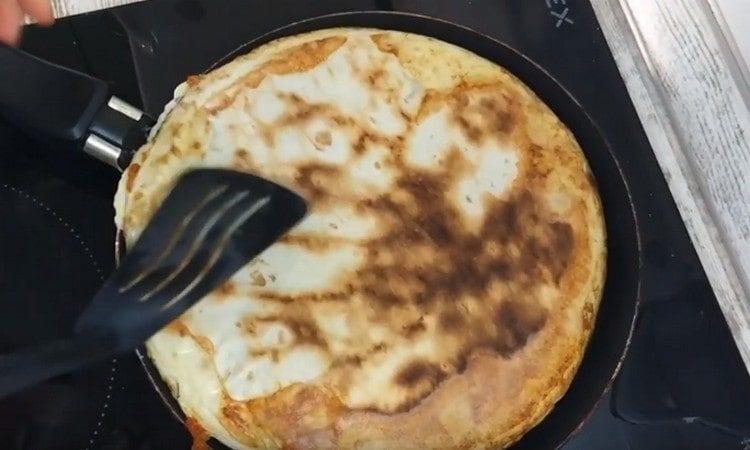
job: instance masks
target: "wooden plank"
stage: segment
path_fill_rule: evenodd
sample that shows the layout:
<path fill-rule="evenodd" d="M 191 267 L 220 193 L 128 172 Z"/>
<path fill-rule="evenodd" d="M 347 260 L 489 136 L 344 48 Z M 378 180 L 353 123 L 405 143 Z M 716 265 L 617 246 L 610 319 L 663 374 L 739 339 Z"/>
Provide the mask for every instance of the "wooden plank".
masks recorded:
<path fill-rule="evenodd" d="M 720 23 L 726 24 L 721 28 L 725 28 L 734 40 L 738 55 L 742 57 L 745 61 L 750 61 L 750 20 L 750 2 L 743 0 L 709 0 L 713 14 L 716 16 Z"/>
<path fill-rule="evenodd" d="M 686 226 L 746 365 L 750 370 L 750 305 L 748 299 L 750 280 L 750 113 L 740 91 L 741 81 L 737 79 L 708 4 L 701 0 L 602 0 L 593 2 L 600 22 Z"/>
<path fill-rule="evenodd" d="M 143 0 L 51 0 L 55 17 L 59 18 L 83 13 L 127 4 L 137 2 Z"/>

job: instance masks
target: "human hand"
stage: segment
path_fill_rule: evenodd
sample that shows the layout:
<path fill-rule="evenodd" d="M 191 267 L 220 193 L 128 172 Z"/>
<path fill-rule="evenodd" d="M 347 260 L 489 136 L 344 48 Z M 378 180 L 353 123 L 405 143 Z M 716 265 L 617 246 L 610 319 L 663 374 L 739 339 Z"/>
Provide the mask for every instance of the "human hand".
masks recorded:
<path fill-rule="evenodd" d="M 49 0 L 0 0 L 0 43 L 4 43 L 10 45 L 15 45 L 18 41 L 20 34 L 20 29 L 23 24 L 25 13 L 31 17 L 38 23 L 44 25 L 50 25 L 54 20 L 51 5 Z"/>

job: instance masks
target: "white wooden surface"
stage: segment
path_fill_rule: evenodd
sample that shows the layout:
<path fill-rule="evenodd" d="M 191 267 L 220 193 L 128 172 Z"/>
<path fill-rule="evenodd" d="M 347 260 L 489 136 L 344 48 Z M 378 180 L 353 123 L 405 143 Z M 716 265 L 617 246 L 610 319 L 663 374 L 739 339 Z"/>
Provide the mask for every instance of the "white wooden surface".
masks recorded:
<path fill-rule="evenodd" d="M 737 62 L 742 50 L 727 32 L 728 20 L 722 15 L 720 3 L 750 0 L 591 0 L 658 160 L 746 365 L 750 370 L 750 107 L 750 80 L 746 64 Z M 58 17 L 134 2 L 140 0 L 52 0 Z"/>
<path fill-rule="evenodd" d="M 738 53 L 742 56 L 746 63 L 750 62 L 750 1 L 746 0 L 713 0 L 714 4 L 714 15 L 718 15 L 723 22 L 726 23 L 726 28 L 731 34 L 737 46 Z"/>
<path fill-rule="evenodd" d="M 750 114 L 742 88 L 744 82 L 709 4 L 704 0 L 593 0 L 600 22 L 682 216 L 746 365 L 750 369 L 750 240 Z"/>
<path fill-rule="evenodd" d="M 107 8 L 136 2 L 142 0 L 51 0 L 55 17 L 64 17 Z"/>

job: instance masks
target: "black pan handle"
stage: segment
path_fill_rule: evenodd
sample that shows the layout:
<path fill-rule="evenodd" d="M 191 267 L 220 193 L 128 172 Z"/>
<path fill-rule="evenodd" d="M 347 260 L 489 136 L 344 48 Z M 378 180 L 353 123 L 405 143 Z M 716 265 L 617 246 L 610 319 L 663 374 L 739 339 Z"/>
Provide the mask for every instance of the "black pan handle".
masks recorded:
<path fill-rule="evenodd" d="M 0 117 L 40 138 L 71 142 L 89 154 L 121 170 L 128 165 L 133 154 L 145 141 L 147 133 L 154 121 L 138 109 L 111 95 L 105 82 L 82 73 L 53 64 L 13 48 L 0 45 Z"/>
<path fill-rule="evenodd" d="M 47 342 L 19 350 L 13 353 L 0 355 L 0 398 L 13 394 L 31 386 L 46 380 L 75 370 L 87 365 L 104 359 L 116 353 L 117 347 L 109 340 L 94 337 L 87 335 Z"/>

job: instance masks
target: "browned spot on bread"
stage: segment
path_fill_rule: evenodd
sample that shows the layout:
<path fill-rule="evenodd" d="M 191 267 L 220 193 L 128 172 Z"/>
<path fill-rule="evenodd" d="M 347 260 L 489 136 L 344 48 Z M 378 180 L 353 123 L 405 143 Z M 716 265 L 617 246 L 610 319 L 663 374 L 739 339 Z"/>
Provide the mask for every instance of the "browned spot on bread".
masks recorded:
<path fill-rule="evenodd" d="M 172 156 L 171 153 L 163 153 L 155 159 L 156 166 L 157 165 L 163 165 L 167 164 Z"/>
<path fill-rule="evenodd" d="M 193 338 L 196 342 L 204 351 L 210 355 L 214 355 L 214 347 L 212 341 L 206 337 L 202 336 L 198 336 L 192 335 Z"/>
<path fill-rule="evenodd" d="M 315 143 L 321 146 L 330 146 L 332 143 L 332 136 L 330 132 L 331 131 L 319 131 L 315 136 Z"/>
<path fill-rule="evenodd" d="M 252 286 L 258 287 L 262 287 L 266 286 L 267 283 L 265 278 L 261 272 L 257 270 L 256 270 L 251 273 L 251 277 L 252 281 L 251 282 Z"/>
<path fill-rule="evenodd" d="M 193 87 L 197 86 L 200 82 L 201 81 L 201 77 L 196 75 L 192 75 L 188 77 L 186 81 L 187 85 L 192 88 Z"/>
<path fill-rule="evenodd" d="M 275 131 L 274 127 L 268 126 L 260 126 L 260 134 L 262 139 L 267 146 L 272 147 L 275 143 Z"/>
<path fill-rule="evenodd" d="M 352 147 L 355 153 L 360 154 L 360 155 L 364 153 L 365 153 L 366 149 L 367 139 L 367 135 L 366 133 L 362 133 Z"/>
<path fill-rule="evenodd" d="M 336 180 L 340 173 L 339 168 L 319 163 L 311 163 L 298 168 L 295 180 L 297 184 L 310 201 L 320 199 L 328 193 L 330 189 L 335 189 L 336 185 Z"/>
<path fill-rule="evenodd" d="M 428 383 L 434 386 L 443 378 L 444 374 L 442 370 L 438 364 L 422 361 L 417 361 L 409 364 L 398 373 L 395 378 L 395 382 L 399 385 L 407 387 L 411 387 L 424 381 L 430 382 Z"/>
<path fill-rule="evenodd" d="M 346 42 L 346 37 L 334 36 L 310 42 L 281 53 L 274 59 L 266 63 L 258 70 L 247 76 L 244 81 L 246 86 L 255 88 L 266 75 L 273 74 L 278 75 L 308 70 L 316 66 L 322 62 L 342 45 Z"/>
<path fill-rule="evenodd" d="M 220 111 L 225 109 L 234 102 L 235 96 L 223 92 L 219 94 L 218 93 L 216 98 L 212 102 L 210 107 L 206 108 L 210 114 L 215 115 Z"/>
<path fill-rule="evenodd" d="M 324 301 L 336 301 L 347 300 L 352 294 L 352 290 L 345 290 L 347 291 L 335 292 L 323 292 L 319 293 L 315 292 L 298 294 L 279 294 L 275 292 L 267 291 L 261 291 L 254 294 L 259 298 L 265 300 L 288 303 L 303 301 L 323 302 Z"/>
<path fill-rule="evenodd" d="M 461 91 L 455 94 L 452 103 L 452 119 L 464 132 L 471 142 L 480 144 L 486 139 L 490 137 L 503 140 L 511 133 L 521 119 L 520 115 L 522 114 L 518 99 L 514 93 L 490 87 L 486 88 L 474 88 Z"/>
<path fill-rule="evenodd" d="M 331 118 L 332 121 L 337 125 L 341 127 L 347 126 L 351 124 L 353 120 L 349 117 L 342 116 L 338 114 L 334 114 Z"/>
<path fill-rule="evenodd" d="M 247 317 L 240 322 L 241 327 L 247 334 L 251 335 L 255 335 L 257 331 L 256 319 L 251 317 Z"/>
<path fill-rule="evenodd" d="M 434 248 L 435 252 L 426 256 L 424 264 L 406 268 L 402 259 L 382 263 L 375 252 L 369 252 L 370 260 L 357 273 L 358 289 L 373 297 L 373 301 L 388 304 L 426 303 L 457 298 L 464 294 L 485 295 L 490 284 L 496 280 L 512 281 L 514 275 L 525 272 L 527 276 L 536 276 L 543 282 L 545 273 L 559 274 L 568 264 L 572 247 L 572 237 L 564 230 L 571 230 L 554 222 L 549 224 L 536 210 L 541 208 L 540 202 L 528 191 L 523 191 L 508 200 L 497 200 L 492 204 L 480 233 L 473 233 L 464 228 L 454 205 L 445 196 L 446 176 L 412 172 L 408 178 L 401 178 L 397 183 L 406 193 L 403 200 L 397 202 L 390 193 L 374 200 L 366 200 L 359 204 L 364 209 L 377 210 L 379 214 L 392 217 L 400 226 L 370 242 L 370 248 L 406 249 L 421 245 Z M 484 254 L 483 249 L 488 242 L 494 242 L 500 249 L 494 254 Z M 521 245 L 520 255 L 513 257 L 510 250 L 511 245 Z M 442 256 L 447 263 L 440 265 L 437 256 Z M 544 240 L 535 238 L 538 233 Z"/>
<path fill-rule="evenodd" d="M 352 146 L 354 152 L 361 155 L 367 151 L 368 145 L 373 144 L 379 145 L 389 150 L 389 156 L 393 158 L 399 157 L 403 153 L 404 145 L 403 137 L 395 137 L 391 138 L 366 131 L 361 131 L 357 139 Z M 376 163 L 378 168 L 380 168 L 380 164 Z"/>
<path fill-rule="evenodd" d="M 383 343 L 378 343 L 373 346 L 365 351 L 361 354 L 351 354 L 344 357 L 333 362 L 333 367 L 339 367 L 348 365 L 355 366 L 360 366 L 364 360 L 376 354 L 382 353 L 387 350 L 387 346 Z"/>
<path fill-rule="evenodd" d="M 375 44 L 379 50 L 388 53 L 398 56 L 399 53 L 398 48 L 395 44 L 391 42 L 389 36 L 384 33 L 372 34 L 371 39 Z"/>
<path fill-rule="evenodd" d="M 214 351 L 213 343 L 207 337 L 193 335 L 189 329 L 182 320 L 178 319 L 170 323 L 166 328 L 168 330 L 176 334 L 181 337 L 191 337 L 207 354 L 213 355 Z"/>
<path fill-rule="evenodd" d="M 234 158 L 234 167 L 240 170 L 253 170 L 254 166 L 251 155 L 245 148 L 240 148 L 236 150 Z"/>
<path fill-rule="evenodd" d="M 556 282 L 559 283 L 562 276 L 565 272 L 572 255 L 574 246 L 574 237 L 573 230 L 570 224 L 560 221 L 549 224 L 552 235 L 549 249 L 550 251 L 545 257 L 554 277 Z"/>
<path fill-rule="evenodd" d="M 322 338 L 321 333 L 317 326 L 313 321 L 297 317 L 299 318 L 287 318 L 283 319 L 283 323 L 287 325 L 293 332 L 298 343 L 309 344 L 325 348 L 327 347 L 326 340 Z"/>
<path fill-rule="evenodd" d="M 190 335 L 190 331 L 181 319 L 176 319 L 169 324 L 166 328 L 167 330 L 176 334 L 181 337 L 184 337 Z"/>
<path fill-rule="evenodd" d="M 496 350 L 503 356 L 508 357 L 521 348 L 525 346 L 529 338 L 543 327 L 547 319 L 547 313 L 540 307 L 533 304 L 516 302 L 511 301 L 502 303 L 496 314 L 494 319 L 497 326 L 498 334 L 497 341 L 495 345 Z"/>
<path fill-rule="evenodd" d="M 357 367 L 357 366 L 361 366 L 362 362 L 365 358 L 365 356 L 357 354 L 347 355 L 339 359 L 334 363 L 334 367 L 338 367 L 346 365 Z"/>
<path fill-rule="evenodd" d="M 306 122 L 314 118 L 319 118 L 331 115 L 332 107 L 326 104 L 312 104 L 306 102 L 296 94 L 292 94 L 286 97 L 289 105 L 285 114 L 276 121 L 275 125 L 283 127 Z"/>
<path fill-rule="evenodd" d="M 365 78 L 366 84 L 374 89 L 388 89 L 387 83 L 386 72 L 382 68 L 378 68 L 373 71 L 367 74 Z"/>
<path fill-rule="evenodd" d="M 285 244 L 302 247 L 310 250 L 321 251 L 336 247 L 342 243 L 346 243 L 348 239 L 342 238 L 335 238 L 330 236 L 294 234 L 288 234 L 281 237 L 277 242 L 281 242 Z"/>
<path fill-rule="evenodd" d="M 462 328 L 464 321 L 463 317 L 457 311 L 453 310 L 445 311 L 440 315 L 439 322 L 439 326 L 444 330 L 448 332 L 459 330 Z"/>
<path fill-rule="evenodd" d="M 217 296 L 224 297 L 235 295 L 237 291 L 236 285 L 230 280 L 229 280 L 216 289 L 214 292 Z"/>
<path fill-rule="evenodd" d="M 248 351 L 248 356 L 253 359 L 260 358 L 270 354 L 270 350 L 266 349 L 258 349 L 251 347 Z"/>
<path fill-rule="evenodd" d="M 141 167 L 138 163 L 134 163 L 129 166 L 127 170 L 126 189 L 127 192 L 131 192 L 134 184 L 135 178 L 136 178 Z"/>
<path fill-rule="evenodd" d="M 450 102 L 453 97 L 450 92 L 432 90 L 430 89 L 425 92 L 423 102 L 422 102 L 416 115 L 416 120 L 420 121 L 444 108 L 446 104 Z"/>
<path fill-rule="evenodd" d="M 396 410 L 398 412 L 402 412 L 410 410 L 432 391 L 448 375 L 440 365 L 432 362 L 419 360 L 409 363 L 396 374 L 393 381 L 397 385 L 408 390 L 409 394 Z"/>
<path fill-rule="evenodd" d="M 412 337 L 415 335 L 420 333 L 426 329 L 424 322 L 424 318 L 420 317 L 418 320 L 403 327 L 404 335 L 408 338 Z"/>
<path fill-rule="evenodd" d="M 312 345 L 327 349 L 327 343 L 323 337 L 321 331 L 312 319 L 304 315 L 304 309 L 300 309 L 298 314 L 294 314 L 281 316 L 259 317 L 248 317 L 242 320 L 242 328 L 250 334 L 255 334 L 258 328 L 268 323 L 281 324 L 288 328 L 294 336 L 296 343 Z M 268 350 L 259 349 L 251 349 L 251 355 L 258 356 L 268 354 Z"/>

